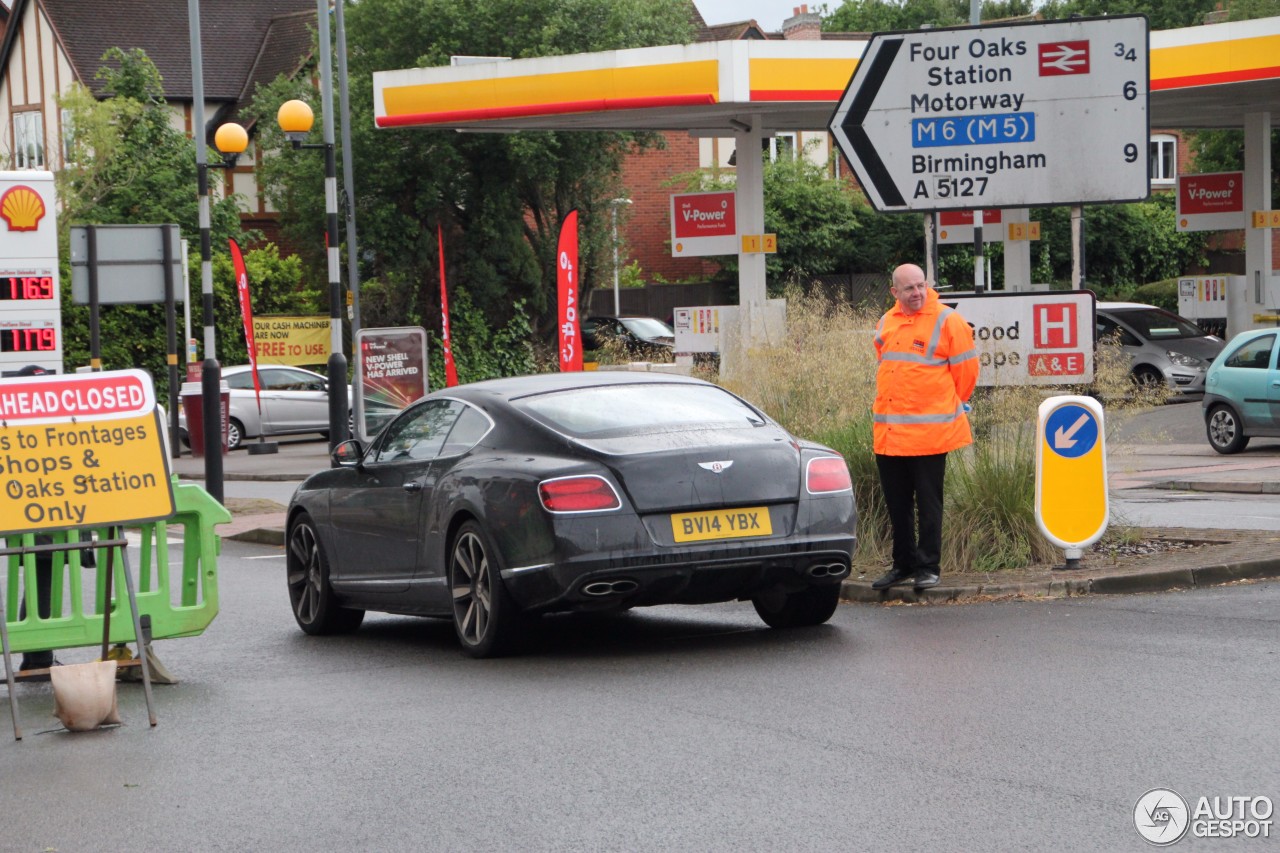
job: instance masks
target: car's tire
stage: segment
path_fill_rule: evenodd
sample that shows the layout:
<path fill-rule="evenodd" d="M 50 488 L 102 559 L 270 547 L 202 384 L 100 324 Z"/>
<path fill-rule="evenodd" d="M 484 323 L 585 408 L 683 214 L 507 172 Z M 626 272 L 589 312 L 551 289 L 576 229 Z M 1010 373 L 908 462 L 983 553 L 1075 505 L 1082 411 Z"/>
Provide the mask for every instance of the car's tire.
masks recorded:
<path fill-rule="evenodd" d="M 233 451 L 238 449 L 243 445 L 245 434 L 243 425 L 236 418 L 230 418 L 228 426 L 227 445 L 229 451 Z"/>
<path fill-rule="evenodd" d="M 1224 404 L 1215 404 L 1209 410 L 1205 419 L 1207 439 L 1214 450 L 1223 455 L 1238 453 L 1248 445 L 1250 439 L 1244 433 L 1240 419 L 1234 409 Z"/>
<path fill-rule="evenodd" d="M 1134 369 L 1131 375 L 1133 383 L 1142 389 L 1155 389 L 1165 387 L 1167 383 L 1162 373 L 1154 368 L 1146 365 L 1142 365 Z"/>
<path fill-rule="evenodd" d="M 522 613 L 507 592 L 487 536 L 477 522 L 469 520 L 460 527 L 450 543 L 448 561 L 448 579 L 452 595 L 453 624 L 460 643 L 468 654 L 477 658 L 497 657 L 510 652 L 525 620 Z"/>
<path fill-rule="evenodd" d="M 813 626 L 824 623 L 832 617 L 839 603 L 840 585 L 836 583 L 822 586 L 811 587 L 789 593 L 778 587 L 753 598 L 752 603 L 757 613 L 766 624 L 773 628 L 789 628 Z"/>
<path fill-rule="evenodd" d="M 288 589 L 293 613 L 300 628 L 308 634 L 319 635 L 350 633 L 358 629 L 365 615 L 364 610 L 343 607 L 338 604 L 330 583 L 329 563 L 314 522 L 309 514 L 301 513 L 294 521 L 289 530 L 286 552 Z"/>

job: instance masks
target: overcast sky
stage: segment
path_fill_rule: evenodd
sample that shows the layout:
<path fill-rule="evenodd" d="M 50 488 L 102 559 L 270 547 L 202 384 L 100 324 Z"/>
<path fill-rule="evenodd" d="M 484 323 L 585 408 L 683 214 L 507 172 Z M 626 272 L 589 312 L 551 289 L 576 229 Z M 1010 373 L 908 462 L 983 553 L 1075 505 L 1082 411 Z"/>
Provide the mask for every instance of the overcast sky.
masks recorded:
<path fill-rule="evenodd" d="M 795 8 L 801 5 L 808 5 L 811 11 L 816 11 L 819 3 L 797 0 L 695 0 L 695 4 L 706 22 L 711 25 L 754 19 L 764 30 L 772 32 L 779 31 L 784 20 L 793 16 Z M 827 0 L 829 6 L 833 8 L 840 5 L 840 0 Z"/>

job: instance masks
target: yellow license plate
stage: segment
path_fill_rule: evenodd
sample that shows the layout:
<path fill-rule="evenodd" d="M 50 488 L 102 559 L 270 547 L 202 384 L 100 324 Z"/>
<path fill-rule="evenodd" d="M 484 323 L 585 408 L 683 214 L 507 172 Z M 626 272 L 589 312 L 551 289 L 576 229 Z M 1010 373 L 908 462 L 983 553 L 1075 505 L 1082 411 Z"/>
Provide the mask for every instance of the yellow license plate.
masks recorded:
<path fill-rule="evenodd" d="M 773 534 L 768 507 L 748 507 L 735 509 L 673 514 L 671 519 L 674 541 L 681 542 L 766 536 Z"/>

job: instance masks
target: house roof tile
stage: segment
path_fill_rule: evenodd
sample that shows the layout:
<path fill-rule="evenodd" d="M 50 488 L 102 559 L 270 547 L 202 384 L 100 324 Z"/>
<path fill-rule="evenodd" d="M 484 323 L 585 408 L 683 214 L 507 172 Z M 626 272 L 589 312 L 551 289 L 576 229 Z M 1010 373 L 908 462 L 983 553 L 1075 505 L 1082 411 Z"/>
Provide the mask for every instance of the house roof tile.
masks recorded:
<path fill-rule="evenodd" d="M 187 5 L 176 0 L 93 0 L 40 0 L 81 82 L 101 97 L 102 83 L 95 78 L 105 52 L 116 45 L 144 49 L 162 75 L 165 94 L 169 100 L 191 100 L 193 90 Z M 206 100 L 236 102 L 247 92 L 249 79 L 259 79 L 271 63 L 297 68 L 310 47 L 310 36 L 295 18 L 308 16 L 314 27 L 316 7 L 314 0 L 207 0 L 200 6 L 204 93 Z M 270 61 L 263 61 L 264 49 L 270 44 L 272 54 L 289 54 L 292 58 L 273 57 Z"/>

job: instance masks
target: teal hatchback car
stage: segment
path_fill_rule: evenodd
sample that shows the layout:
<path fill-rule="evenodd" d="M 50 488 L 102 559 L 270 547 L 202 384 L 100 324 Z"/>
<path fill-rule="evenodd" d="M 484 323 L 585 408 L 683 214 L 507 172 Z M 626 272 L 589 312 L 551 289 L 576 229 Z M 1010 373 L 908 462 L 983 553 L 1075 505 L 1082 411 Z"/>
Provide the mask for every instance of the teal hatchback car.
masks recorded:
<path fill-rule="evenodd" d="M 1215 451 L 1224 454 L 1234 454 L 1244 449 L 1252 437 L 1267 436 L 1280 436 L 1280 369 L 1277 364 L 1280 349 L 1277 345 L 1280 329 L 1270 328 L 1240 332 L 1229 342 L 1207 371 L 1203 407 L 1208 441 Z"/>

